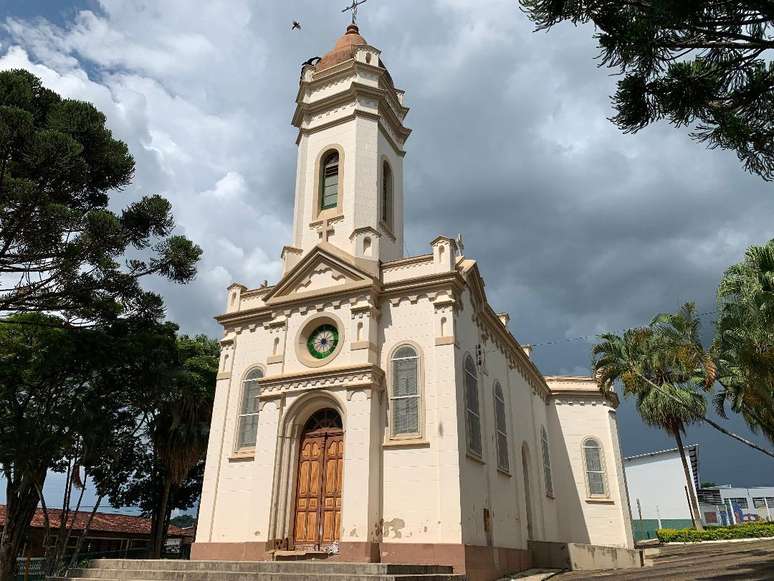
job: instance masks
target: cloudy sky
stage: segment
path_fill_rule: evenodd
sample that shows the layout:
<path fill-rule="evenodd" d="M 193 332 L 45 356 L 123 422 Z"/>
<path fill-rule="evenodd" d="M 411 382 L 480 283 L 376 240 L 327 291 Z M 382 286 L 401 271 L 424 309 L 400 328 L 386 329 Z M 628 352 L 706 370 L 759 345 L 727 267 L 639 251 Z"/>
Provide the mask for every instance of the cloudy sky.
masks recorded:
<path fill-rule="evenodd" d="M 615 78 L 597 66 L 592 28 L 566 26 L 538 34 L 512 0 L 372 0 L 361 9 L 361 33 L 379 49 L 398 86 L 405 89 L 411 110 L 407 122 L 414 132 L 407 145 L 407 250 L 412 254 L 425 253 L 436 234 L 465 235 L 467 256 L 478 258 L 494 308 L 511 313 L 513 333 L 524 343 L 537 343 L 535 357 L 544 374 L 588 373 L 590 342 L 574 338 L 645 323 L 655 314 L 694 299 L 702 312 L 713 310 L 715 288 L 724 268 L 741 258 L 746 247 L 774 237 L 774 187 L 743 172 L 732 152 L 711 152 L 690 141 L 687 132 L 656 125 L 634 136 L 622 134 L 607 120 Z M 186 331 L 220 335 L 212 318 L 224 308 L 226 287 L 235 280 L 250 286 L 279 277 L 281 246 L 289 241 L 296 148 L 291 120 L 301 61 L 328 51 L 347 24 L 342 0 L 71 0 L 0 0 L 0 69 L 25 67 L 62 95 L 90 101 L 105 113 L 116 136 L 127 142 L 138 164 L 134 186 L 115 199 L 118 207 L 145 193 L 161 193 L 173 202 L 179 230 L 205 249 L 197 281 L 184 287 L 148 283 L 166 297 L 169 317 Z M 686 441 L 700 443 L 702 479 L 746 485 L 774 484 L 773 462 L 703 428 L 691 428 Z M 642 425 L 627 403 L 620 410 L 625 455 L 674 446 L 666 436 Z M 302 32 L 289 30 L 294 18 L 302 22 Z"/>

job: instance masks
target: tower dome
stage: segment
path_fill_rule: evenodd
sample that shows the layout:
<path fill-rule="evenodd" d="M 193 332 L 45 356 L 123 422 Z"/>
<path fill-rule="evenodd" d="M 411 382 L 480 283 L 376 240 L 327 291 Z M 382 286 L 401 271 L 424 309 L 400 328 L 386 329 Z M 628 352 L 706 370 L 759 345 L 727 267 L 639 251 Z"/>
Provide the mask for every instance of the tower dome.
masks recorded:
<path fill-rule="evenodd" d="M 316 66 L 316 70 L 319 71 L 354 58 L 357 47 L 367 45 L 366 40 L 360 35 L 358 26 L 354 24 L 350 24 L 347 28 L 346 32 L 337 41 L 333 49 L 323 56 Z"/>

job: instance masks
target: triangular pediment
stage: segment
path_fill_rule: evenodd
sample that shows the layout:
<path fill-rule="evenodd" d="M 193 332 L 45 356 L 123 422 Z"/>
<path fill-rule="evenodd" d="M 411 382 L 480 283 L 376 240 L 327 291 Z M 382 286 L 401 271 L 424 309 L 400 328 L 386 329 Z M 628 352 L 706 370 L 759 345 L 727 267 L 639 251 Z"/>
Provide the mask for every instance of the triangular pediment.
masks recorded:
<path fill-rule="evenodd" d="M 265 298 L 266 304 L 273 304 L 316 296 L 327 295 L 350 290 L 370 287 L 379 281 L 378 263 L 356 258 L 328 243 L 321 242 L 294 267 L 285 275 Z"/>

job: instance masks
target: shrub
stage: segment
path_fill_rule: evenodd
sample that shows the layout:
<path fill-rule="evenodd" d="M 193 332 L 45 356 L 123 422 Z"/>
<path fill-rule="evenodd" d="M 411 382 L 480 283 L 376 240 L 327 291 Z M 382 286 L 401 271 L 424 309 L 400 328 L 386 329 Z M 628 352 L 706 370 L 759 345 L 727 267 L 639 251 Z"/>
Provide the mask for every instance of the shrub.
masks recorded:
<path fill-rule="evenodd" d="M 657 534 L 658 539 L 662 542 L 699 542 L 703 541 L 769 537 L 774 537 L 774 522 L 755 522 L 723 527 L 708 527 L 703 532 L 692 528 L 680 529 L 658 529 Z"/>

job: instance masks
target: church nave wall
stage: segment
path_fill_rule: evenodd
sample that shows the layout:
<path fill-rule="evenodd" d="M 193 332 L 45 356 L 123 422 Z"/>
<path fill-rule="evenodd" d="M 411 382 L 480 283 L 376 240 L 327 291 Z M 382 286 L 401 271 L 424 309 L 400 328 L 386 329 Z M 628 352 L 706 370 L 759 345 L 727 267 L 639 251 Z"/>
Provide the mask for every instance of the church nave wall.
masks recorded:
<path fill-rule="evenodd" d="M 461 543 L 460 509 L 458 497 L 459 475 L 456 407 L 453 344 L 436 345 L 435 306 L 428 297 L 413 300 L 387 301 L 382 304 L 380 323 L 381 365 L 385 369 L 388 388 L 383 453 L 384 476 L 383 529 L 385 543 Z M 393 435 L 390 424 L 391 412 L 389 395 L 394 386 L 394 364 L 391 359 L 401 345 L 410 345 L 419 355 L 419 373 L 421 401 L 419 433 L 413 435 Z"/>

